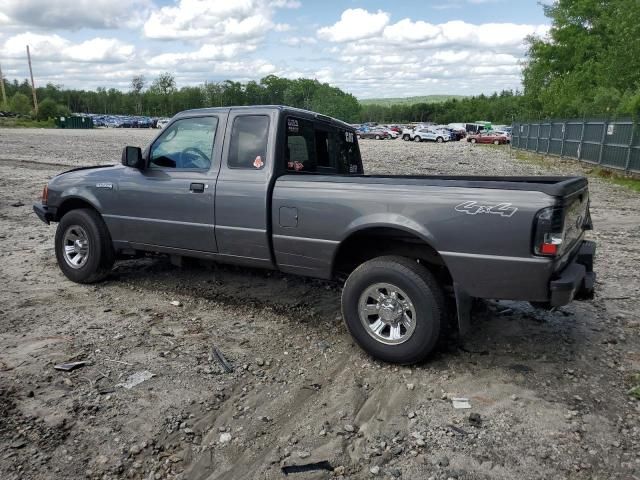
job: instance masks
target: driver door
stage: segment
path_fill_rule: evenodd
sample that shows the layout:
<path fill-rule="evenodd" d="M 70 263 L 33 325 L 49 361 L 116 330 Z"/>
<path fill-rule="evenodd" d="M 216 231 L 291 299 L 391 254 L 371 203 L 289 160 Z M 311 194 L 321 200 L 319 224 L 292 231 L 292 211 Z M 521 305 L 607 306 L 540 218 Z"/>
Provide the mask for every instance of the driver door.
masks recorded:
<path fill-rule="evenodd" d="M 126 167 L 118 186 L 119 207 L 120 212 L 117 233 L 124 239 L 143 248 L 155 246 L 205 252 L 217 252 L 215 233 L 215 179 L 219 168 L 222 143 L 222 130 L 225 120 L 224 115 L 210 115 L 187 118 L 181 118 L 171 123 L 148 149 L 148 167 L 142 171 Z"/>

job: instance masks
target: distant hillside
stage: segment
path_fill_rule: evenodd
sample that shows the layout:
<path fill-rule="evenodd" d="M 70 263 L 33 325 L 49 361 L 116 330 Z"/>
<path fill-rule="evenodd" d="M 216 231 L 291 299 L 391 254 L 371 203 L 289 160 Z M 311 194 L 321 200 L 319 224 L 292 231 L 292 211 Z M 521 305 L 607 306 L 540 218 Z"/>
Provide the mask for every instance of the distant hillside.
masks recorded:
<path fill-rule="evenodd" d="M 393 98 L 383 98 L 363 99 L 359 99 L 360 104 L 365 105 L 378 105 L 387 106 L 395 104 L 406 104 L 429 103 L 441 103 L 453 99 L 461 99 L 466 97 L 462 95 L 428 95 L 424 96 L 403 97 Z"/>

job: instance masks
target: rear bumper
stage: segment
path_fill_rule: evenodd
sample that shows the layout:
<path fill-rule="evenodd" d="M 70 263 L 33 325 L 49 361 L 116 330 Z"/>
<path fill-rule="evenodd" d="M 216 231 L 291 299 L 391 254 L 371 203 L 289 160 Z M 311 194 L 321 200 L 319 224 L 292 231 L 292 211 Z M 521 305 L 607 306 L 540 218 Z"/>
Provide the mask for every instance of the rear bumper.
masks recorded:
<path fill-rule="evenodd" d="M 33 209 L 39 219 L 48 224 L 55 219 L 56 212 L 56 208 L 47 206 L 40 203 L 33 204 Z"/>
<path fill-rule="evenodd" d="M 596 246 L 595 242 L 589 241 L 583 241 L 575 257 L 557 276 L 557 277 L 549 283 L 550 301 L 551 306 L 556 307 L 565 305 L 569 303 L 574 299 L 579 300 L 589 299 L 593 298 L 594 287 L 596 275 L 593 271 L 593 261 L 595 256 Z"/>

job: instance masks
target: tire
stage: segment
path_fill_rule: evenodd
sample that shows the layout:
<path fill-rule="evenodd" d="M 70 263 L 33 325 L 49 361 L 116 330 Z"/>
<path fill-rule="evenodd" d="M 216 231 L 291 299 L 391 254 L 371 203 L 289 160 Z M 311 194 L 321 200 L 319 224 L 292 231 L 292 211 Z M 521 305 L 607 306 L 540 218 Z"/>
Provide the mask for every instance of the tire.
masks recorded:
<path fill-rule="evenodd" d="M 420 142 L 422 141 L 421 137 L 420 137 L 416 135 L 413 140 L 415 142 Z"/>
<path fill-rule="evenodd" d="M 410 139 L 410 135 L 406 134 L 402 136 L 402 139 L 405 141 L 409 141 Z"/>
<path fill-rule="evenodd" d="M 387 362 L 403 364 L 411 364 L 421 361 L 433 350 L 437 343 L 446 318 L 444 294 L 433 275 L 422 265 L 408 258 L 397 256 L 384 256 L 367 261 L 354 270 L 346 281 L 342 295 L 342 314 L 348 330 L 361 348 L 374 357 Z M 386 302 L 395 288 L 398 292 L 396 298 L 401 299 L 406 296 L 412 309 L 409 316 L 404 316 L 408 311 L 406 306 L 396 305 L 402 313 L 393 312 L 392 304 L 386 304 L 379 310 L 382 301 L 378 300 L 378 310 L 393 315 L 398 314 L 402 318 L 410 318 L 414 315 L 414 322 L 410 322 L 409 327 L 404 326 L 404 336 L 401 327 L 396 328 L 401 337 L 393 340 L 390 323 L 378 330 L 379 334 L 373 332 L 372 325 L 384 323 L 383 317 L 376 312 L 368 316 L 361 317 L 365 304 L 375 310 L 377 306 L 368 302 L 372 299 L 370 292 L 380 292 L 380 285 L 386 285 L 390 288 L 382 287 L 382 291 L 386 291 Z"/>
<path fill-rule="evenodd" d="M 477 143 L 477 140 L 474 138 L 473 138 L 469 141 L 473 144 Z"/>
<path fill-rule="evenodd" d="M 62 217 L 56 231 L 55 240 L 55 251 L 58 264 L 65 276 L 71 281 L 84 284 L 97 282 L 104 279 L 110 272 L 115 261 L 115 254 L 109 232 L 102 218 L 95 210 L 86 208 L 71 210 Z M 65 246 L 77 249 L 69 254 L 65 253 Z M 79 245 L 86 244 L 84 256 Z M 75 262 L 79 264 L 75 266 L 71 266 Z"/>
<path fill-rule="evenodd" d="M 379 135 L 375 135 L 375 139 L 378 140 L 382 139 L 381 138 Z"/>
<path fill-rule="evenodd" d="M 499 145 L 500 143 L 500 141 L 498 140 L 494 140 L 494 145 Z"/>
<path fill-rule="evenodd" d="M 443 143 L 444 141 L 443 137 L 437 137 L 436 140 L 437 143 Z"/>

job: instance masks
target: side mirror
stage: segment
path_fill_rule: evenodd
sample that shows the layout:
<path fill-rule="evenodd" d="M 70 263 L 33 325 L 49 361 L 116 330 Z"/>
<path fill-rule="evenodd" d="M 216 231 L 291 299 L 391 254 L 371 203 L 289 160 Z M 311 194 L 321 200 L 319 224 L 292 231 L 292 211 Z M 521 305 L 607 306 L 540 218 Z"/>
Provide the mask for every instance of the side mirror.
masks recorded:
<path fill-rule="evenodd" d="M 128 146 L 123 149 L 121 164 L 122 162 L 122 165 L 142 170 L 144 167 L 144 162 L 141 148 L 132 146 Z"/>

